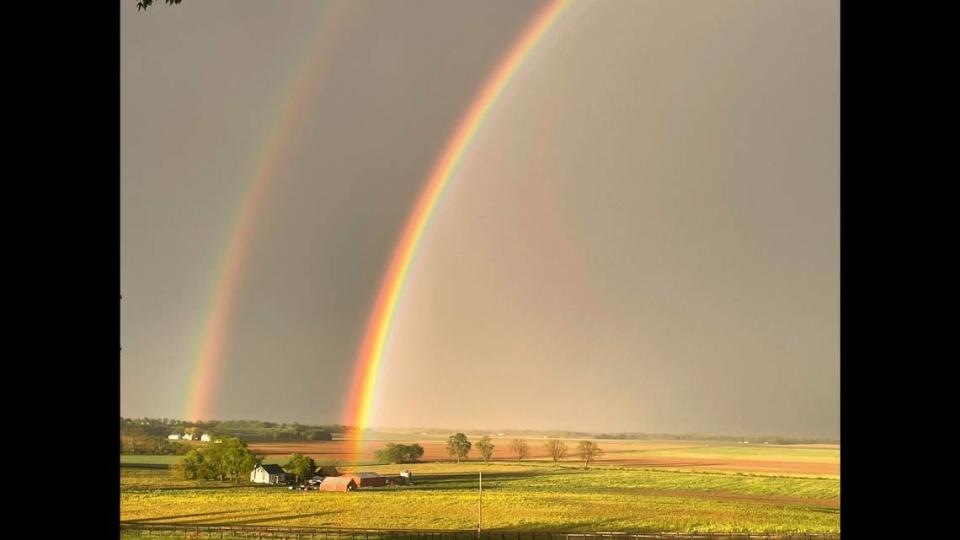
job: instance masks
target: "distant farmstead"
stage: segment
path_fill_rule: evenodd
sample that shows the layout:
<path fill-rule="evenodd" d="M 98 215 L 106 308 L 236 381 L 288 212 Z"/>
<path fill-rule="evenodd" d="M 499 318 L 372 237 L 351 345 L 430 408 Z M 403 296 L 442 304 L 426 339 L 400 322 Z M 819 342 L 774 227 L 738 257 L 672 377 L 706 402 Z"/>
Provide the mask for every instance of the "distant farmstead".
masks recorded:
<path fill-rule="evenodd" d="M 319 484 L 319 491 L 346 492 L 357 490 L 357 483 L 352 477 L 346 476 L 328 476 Z"/>
<path fill-rule="evenodd" d="M 251 482 L 265 484 L 279 484 L 287 482 L 287 474 L 279 465 L 273 464 L 268 464 L 266 465 L 261 465 L 252 470 L 250 478 Z"/>
<path fill-rule="evenodd" d="M 200 439 L 203 442 L 210 442 L 212 439 L 212 437 L 208 434 L 203 434 Z"/>

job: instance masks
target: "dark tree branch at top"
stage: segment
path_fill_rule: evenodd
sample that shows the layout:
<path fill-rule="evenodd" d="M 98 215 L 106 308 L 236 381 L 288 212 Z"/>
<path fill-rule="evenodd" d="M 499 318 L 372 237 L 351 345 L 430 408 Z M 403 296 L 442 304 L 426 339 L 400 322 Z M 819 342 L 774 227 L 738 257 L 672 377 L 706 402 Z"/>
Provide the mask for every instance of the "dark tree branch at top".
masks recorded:
<path fill-rule="evenodd" d="M 152 5 L 153 5 L 155 0 L 139 0 L 137 4 L 138 11 L 145 10 Z M 179 5 L 182 0 L 165 0 L 166 5 Z"/>

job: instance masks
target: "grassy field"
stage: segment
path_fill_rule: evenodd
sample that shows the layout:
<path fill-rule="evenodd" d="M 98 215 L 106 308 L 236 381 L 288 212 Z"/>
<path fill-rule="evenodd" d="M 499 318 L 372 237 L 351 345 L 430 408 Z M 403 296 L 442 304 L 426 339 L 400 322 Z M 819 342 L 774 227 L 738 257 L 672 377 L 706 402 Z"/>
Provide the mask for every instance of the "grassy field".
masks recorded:
<path fill-rule="evenodd" d="M 428 463 L 409 465 L 386 465 L 350 468 L 391 474 L 407 468 L 414 472 L 415 486 L 363 490 L 353 493 L 292 492 L 282 487 L 186 480 L 173 477 L 163 466 L 177 458 L 158 455 L 145 460 L 137 456 L 121 456 L 121 520 L 151 523 L 266 525 L 340 527 L 470 529 L 476 527 L 477 497 L 477 471 L 484 472 L 484 529 L 564 531 L 791 532 L 839 532 L 839 480 L 835 478 L 737 474 L 647 469 L 632 467 L 603 466 L 586 470 L 546 463 Z M 273 463 L 284 460 L 271 455 Z"/>

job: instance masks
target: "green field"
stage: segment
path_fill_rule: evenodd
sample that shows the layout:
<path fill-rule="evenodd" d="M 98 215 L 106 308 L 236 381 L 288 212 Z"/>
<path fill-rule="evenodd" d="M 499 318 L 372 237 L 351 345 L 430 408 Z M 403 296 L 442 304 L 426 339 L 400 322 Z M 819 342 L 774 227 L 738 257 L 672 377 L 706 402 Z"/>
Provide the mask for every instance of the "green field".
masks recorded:
<path fill-rule="evenodd" d="M 355 468 L 391 474 L 407 468 L 414 472 L 415 486 L 363 490 L 353 493 L 330 493 L 290 491 L 282 487 L 186 480 L 173 477 L 163 466 L 176 460 L 176 456 L 121 456 L 121 520 L 154 523 L 264 525 L 335 527 L 468 529 L 476 527 L 477 497 L 477 470 L 484 473 L 484 529 L 546 531 L 807 532 L 839 532 L 839 479 L 610 468 L 580 469 L 539 464 L 426 463 Z"/>

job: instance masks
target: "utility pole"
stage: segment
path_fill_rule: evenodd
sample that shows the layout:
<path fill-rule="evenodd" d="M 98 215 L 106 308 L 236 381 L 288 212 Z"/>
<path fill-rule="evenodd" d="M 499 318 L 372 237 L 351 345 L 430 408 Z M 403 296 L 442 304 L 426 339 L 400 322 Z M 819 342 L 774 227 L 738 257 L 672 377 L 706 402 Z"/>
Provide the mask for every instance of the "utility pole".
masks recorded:
<path fill-rule="evenodd" d="M 482 470 L 479 473 L 479 487 L 478 510 L 478 521 L 477 536 L 478 540 L 480 539 L 482 527 Z"/>

